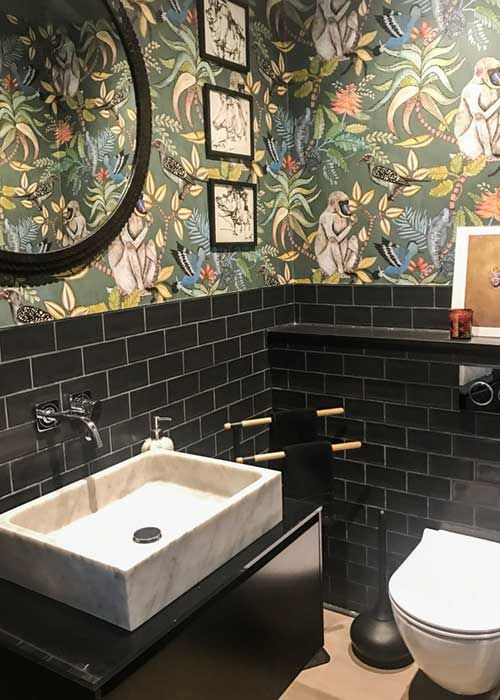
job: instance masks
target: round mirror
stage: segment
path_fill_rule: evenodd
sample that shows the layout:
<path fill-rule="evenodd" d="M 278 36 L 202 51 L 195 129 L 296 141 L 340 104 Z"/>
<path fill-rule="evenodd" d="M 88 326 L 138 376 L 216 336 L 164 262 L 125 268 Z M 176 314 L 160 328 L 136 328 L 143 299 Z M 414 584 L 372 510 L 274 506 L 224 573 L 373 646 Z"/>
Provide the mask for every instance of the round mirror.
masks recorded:
<path fill-rule="evenodd" d="M 151 105 L 146 69 L 136 36 L 119 0 L 87 0 L 83 3 L 68 0 L 0 0 L 0 272 L 17 275 L 50 274 L 68 271 L 86 263 L 117 236 L 139 201 L 147 171 L 151 141 Z"/>

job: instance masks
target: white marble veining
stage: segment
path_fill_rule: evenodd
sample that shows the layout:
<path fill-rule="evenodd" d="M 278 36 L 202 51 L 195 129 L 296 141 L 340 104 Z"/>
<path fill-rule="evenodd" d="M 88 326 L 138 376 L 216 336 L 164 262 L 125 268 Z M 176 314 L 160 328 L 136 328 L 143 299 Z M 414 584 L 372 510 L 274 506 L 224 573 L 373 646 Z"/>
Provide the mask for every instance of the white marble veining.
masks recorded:
<path fill-rule="evenodd" d="M 128 630 L 135 629 L 282 520 L 281 473 L 270 470 L 174 452 L 148 452 L 6 513 L 0 517 L 0 577 L 85 611 Z M 150 544 L 136 544 L 132 537 L 136 530 L 150 526 L 159 528 L 163 534 L 160 540 Z"/>

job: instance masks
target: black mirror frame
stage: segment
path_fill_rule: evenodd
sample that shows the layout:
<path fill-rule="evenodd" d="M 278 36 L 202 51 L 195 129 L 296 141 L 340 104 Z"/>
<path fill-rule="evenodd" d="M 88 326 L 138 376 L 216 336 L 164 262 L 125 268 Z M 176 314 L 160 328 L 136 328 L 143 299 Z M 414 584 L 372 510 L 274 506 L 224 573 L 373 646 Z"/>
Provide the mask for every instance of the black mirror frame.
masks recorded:
<path fill-rule="evenodd" d="M 102 0 L 109 10 L 120 38 L 123 44 L 131 73 L 137 108 L 136 146 L 128 188 L 117 209 L 107 222 L 100 228 L 76 245 L 49 253 L 33 254 L 15 253 L 0 249 L 0 275 L 7 275 L 28 279 L 33 277 L 48 276 L 71 272 L 86 265 L 108 246 L 124 227 L 141 196 L 149 165 L 152 136 L 152 109 L 148 75 L 138 38 L 120 0 Z"/>

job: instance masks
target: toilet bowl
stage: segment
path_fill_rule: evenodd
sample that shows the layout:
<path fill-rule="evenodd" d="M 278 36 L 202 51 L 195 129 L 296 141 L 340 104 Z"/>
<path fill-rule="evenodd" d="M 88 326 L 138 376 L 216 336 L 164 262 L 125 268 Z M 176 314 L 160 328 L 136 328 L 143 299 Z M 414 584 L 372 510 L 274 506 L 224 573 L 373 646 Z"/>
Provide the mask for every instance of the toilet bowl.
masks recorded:
<path fill-rule="evenodd" d="M 500 544 L 443 530 L 425 529 L 420 543 L 389 580 L 389 594 L 394 615 L 398 628 L 416 663 L 424 673 L 440 686 L 456 694 L 474 695 L 491 691 L 500 686 Z"/>

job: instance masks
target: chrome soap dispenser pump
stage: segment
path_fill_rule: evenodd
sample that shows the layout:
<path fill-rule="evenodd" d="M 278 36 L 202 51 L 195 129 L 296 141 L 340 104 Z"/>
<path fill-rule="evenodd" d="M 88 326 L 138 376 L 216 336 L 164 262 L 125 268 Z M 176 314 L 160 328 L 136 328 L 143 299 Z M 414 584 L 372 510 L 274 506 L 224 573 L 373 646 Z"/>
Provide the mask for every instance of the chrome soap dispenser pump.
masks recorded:
<path fill-rule="evenodd" d="M 141 449 L 142 453 L 161 450 L 166 451 L 170 451 L 174 450 L 174 443 L 170 438 L 163 435 L 164 430 L 161 426 L 161 422 L 171 422 L 173 418 L 169 417 L 154 416 L 154 427 L 151 432 L 151 437 L 145 441 Z"/>

